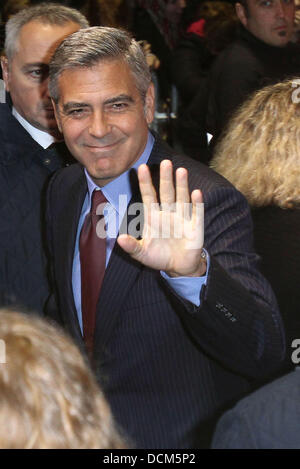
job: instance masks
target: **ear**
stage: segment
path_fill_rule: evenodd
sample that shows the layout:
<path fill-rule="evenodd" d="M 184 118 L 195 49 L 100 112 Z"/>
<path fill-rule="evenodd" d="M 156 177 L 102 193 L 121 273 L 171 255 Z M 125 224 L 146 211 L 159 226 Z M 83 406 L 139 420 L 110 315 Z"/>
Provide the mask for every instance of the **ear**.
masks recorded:
<path fill-rule="evenodd" d="M 9 67 L 8 60 L 6 56 L 1 56 L 1 63 L 2 73 L 6 91 L 9 91 Z"/>
<path fill-rule="evenodd" d="M 58 130 L 59 128 L 60 133 L 62 133 L 62 129 L 60 116 L 59 113 L 58 104 L 55 103 L 53 99 L 51 99 L 52 104 L 54 111 L 54 113 L 57 124 Z"/>
<path fill-rule="evenodd" d="M 147 123 L 148 124 L 149 124 L 153 121 L 154 117 L 155 105 L 155 94 L 154 87 L 153 83 L 150 83 L 149 87 L 146 94 L 145 101 L 145 105 L 144 107 L 145 111 L 145 115 Z"/>
<path fill-rule="evenodd" d="M 236 3 L 235 6 L 236 13 L 240 21 L 243 25 L 245 27 L 247 27 L 248 21 L 246 13 L 244 6 L 240 3 Z"/>

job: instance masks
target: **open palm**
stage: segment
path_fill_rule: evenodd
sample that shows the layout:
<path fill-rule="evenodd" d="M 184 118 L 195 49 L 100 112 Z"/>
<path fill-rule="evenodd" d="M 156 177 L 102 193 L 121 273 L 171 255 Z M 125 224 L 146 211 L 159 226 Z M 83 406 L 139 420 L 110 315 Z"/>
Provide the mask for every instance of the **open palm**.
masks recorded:
<path fill-rule="evenodd" d="M 201 190 L 194 190 L 190 196 L 188 186 L 188 173 L 186 169 L 180 167 L 176 172 L 176 188 L 173 182 L 173 167 L 171 161 L 165 159 L 160 165 L 160 186 L 159 190 L 160 200 L 160 205 L 158 204 L 156 191 L 152 183 L 151 175 L 147 165 L 141 165 L 138 170 L 139 183 L 144 209 L 144 227 L 141 241 L 136 239 L 129 235 L 120 235 L 118 239 L 120 246 L 134 258 L 143 264 L 154 269 L 165 271 L 170 276 L 203 276 L 206 270 L 206 265 L 202 255 L 202 251 L 204 236 L 204 211 Z"/>

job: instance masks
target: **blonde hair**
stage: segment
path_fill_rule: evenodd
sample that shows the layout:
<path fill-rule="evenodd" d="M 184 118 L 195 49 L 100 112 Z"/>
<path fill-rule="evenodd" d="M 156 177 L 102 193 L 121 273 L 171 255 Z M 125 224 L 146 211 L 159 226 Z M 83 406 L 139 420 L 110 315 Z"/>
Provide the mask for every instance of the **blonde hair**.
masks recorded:
<path fill-rule="evenodd" d="M 16 449 L 45 448 L 92 448 L 125 448 L 124 443 L 115 428 L 109 407 L 92 374 L 86 365 L 77 347 L 67 338 L 63 332 L 39 318 L 24 315 L 17 312 L 1 309 L 0 314 L 0 339 L 4 348 L 0 362 L 0 448 Z"/>
<path fill-rule="evenodd" d="M 251 206 L 257 206 L 276 205 L 282 208 L 291 208 L 300 205 L 300 111 L 298 103 L 299 90 L 295 89 L 295 85 L 299 87 L 300 80 L 294 79 L 263 88 L 248 99 L 242 107 L 238 110 L 229 124 L 222 139 L 217 146 L 214 156 L 211 162 L 211 167 L 228 179 L 238 190 L 244 194 Z"/>

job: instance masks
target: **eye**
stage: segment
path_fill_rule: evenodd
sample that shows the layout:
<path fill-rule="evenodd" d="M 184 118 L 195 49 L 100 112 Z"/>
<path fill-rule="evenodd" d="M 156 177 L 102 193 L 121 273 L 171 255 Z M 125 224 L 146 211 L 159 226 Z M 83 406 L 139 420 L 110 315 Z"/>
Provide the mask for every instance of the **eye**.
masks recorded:
<path fill-rule="evenodd" d="M 77 107 L 79 108 L 69 109 L 64 112 L 64 114 L 68 117 L 74 119 L 81 119 L 86 117 L 89 113 L 89 108 L 87 107 Z"/>
<path fill-rule="evenodd" d="M 34 79 L 38 81 L 42 81 L 48 77 L 48 73 L 46 70 L 39 68 L 35 69 L 33 69 L 28 71 L 29 76 Z"/>
<path fill-rule="evenodd" d="M 82 109 L 78 108 L 78 109 L 69 110 L 67 113 L 68 116 L 74 117 L 76 117 L 74 118 L 79 117 L 84 113 L 84 109 Z"/>
<path fill-rule="evenodd" d="M 111 110 L 115 112 L 119 112 L 124 110 L 127 109 L 128 105 L 128 103 L 122 102 L 116 102 L 118 103 L 113 103 L 108 106 L 109 110 Z"/>

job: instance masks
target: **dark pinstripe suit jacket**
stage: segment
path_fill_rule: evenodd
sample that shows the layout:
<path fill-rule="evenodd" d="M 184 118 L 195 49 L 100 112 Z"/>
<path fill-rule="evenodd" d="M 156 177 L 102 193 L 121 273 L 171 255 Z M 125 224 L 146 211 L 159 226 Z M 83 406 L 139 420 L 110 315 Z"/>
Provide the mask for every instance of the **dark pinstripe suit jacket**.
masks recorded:
<path fill-rule="evenodd" d="M 211 263 L 207 286 L 201 290 L 201 308 L 196 307 L 176 295 L 157 272 L 131 260 L 116 243 L 106 271 L 98 305 L 94 352 L 96 364 L 96 372 L 118 422 L 137 447 L 152 448 L 172 448 L 208 446 L 214 421 L 222 410 L 249 389 L 249 381 L 261 377 L 278 366 L 283 351 L 281 322 L 272 291 L 256 268 L 257 258 L 252 249 L 251 221 L 247 204 L 240 194 L 224 179 L 194 160 L 176 155 L 157 139 L 149 160 L 155 180 L 158 174 L 158 165 L 163 158 L 172 159 L 175 167 L 183 166 L 189 169 L 190 189 L 201 188 L 204 194 L 205 208 L 205 246 L 211 257 Z M 77 225 L 87 188 L 82 168 L 77 164 L 55 174 L 49 187 L 48 201 L 49 244 L 53 260 L 53 273 L 55 278 L 57 311 L 49 302 L 49 314 L 64 325 L 82 349 L 83 345 L 74 304 L 71 280 L 73 256 Z M 132 201 L 138 200 L 139 195 L 136 190 Z"/>

